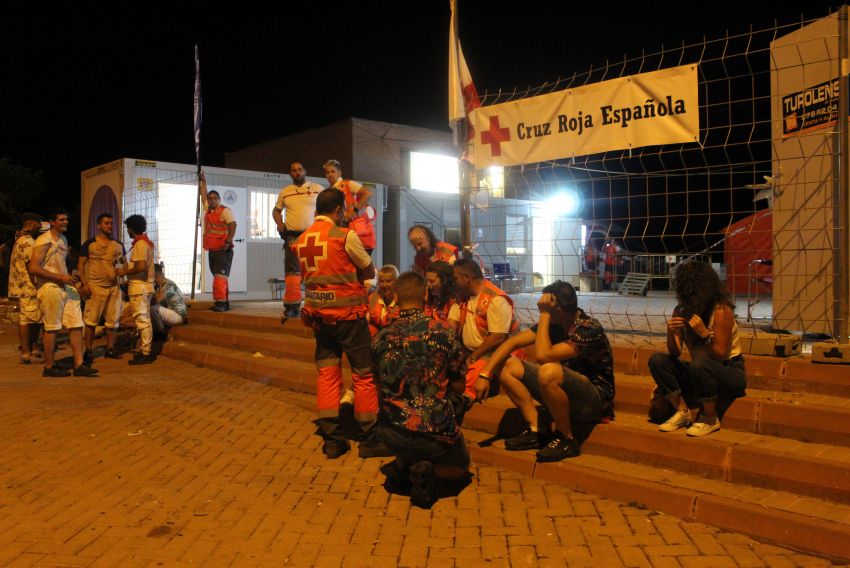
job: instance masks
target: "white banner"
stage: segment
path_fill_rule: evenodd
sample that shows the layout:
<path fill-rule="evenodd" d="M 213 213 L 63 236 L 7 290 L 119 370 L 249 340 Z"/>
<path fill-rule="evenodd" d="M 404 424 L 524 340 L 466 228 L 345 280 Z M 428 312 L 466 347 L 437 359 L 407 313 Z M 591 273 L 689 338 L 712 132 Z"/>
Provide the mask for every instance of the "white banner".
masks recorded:
<path fill-rule="evenodd" d="M 596 153 L 655 145 L 698 142 L 699 129 L 698 85 L 696 64 L 620 78 L 539 96 L 476 109 L 469 114 L 475 133 L 472 158 L 477 169 L 498 165 L 505 166 L 553 160 Z"/>

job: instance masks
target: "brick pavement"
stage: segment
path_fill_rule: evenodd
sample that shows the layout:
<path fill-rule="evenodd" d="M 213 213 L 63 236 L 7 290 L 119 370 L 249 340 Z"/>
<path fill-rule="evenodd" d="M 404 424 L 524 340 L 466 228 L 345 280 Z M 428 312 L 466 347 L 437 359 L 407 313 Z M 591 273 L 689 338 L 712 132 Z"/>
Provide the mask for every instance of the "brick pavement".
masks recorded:
<path fill-rule="evenodd" d="M 4 434 L 0 448 L 0 566 L 178 566 L 182 565 L 291 566 L 520 566 L 753 567 L 830 566 L 828 561 L 753 541 L 747 537 L 569 490 L 490 466 L 474 467 L 475 479 L 458 497 L 441 499 L 430 511 L 410 507 L 407 498 L 386 494 L 378 470 L 382 460 L 362 460 L 351 454 L 336 462 L 323 459 L 312 425 L 311 398 L 165 358 L 150 366 L 133 368 L 122 362 L 97 360 L 102 376 L 97 379 L 43 379 L 39 367 L 17 366 L 11 326 L 1 326 L 0 343 L 0 420 Z"/>

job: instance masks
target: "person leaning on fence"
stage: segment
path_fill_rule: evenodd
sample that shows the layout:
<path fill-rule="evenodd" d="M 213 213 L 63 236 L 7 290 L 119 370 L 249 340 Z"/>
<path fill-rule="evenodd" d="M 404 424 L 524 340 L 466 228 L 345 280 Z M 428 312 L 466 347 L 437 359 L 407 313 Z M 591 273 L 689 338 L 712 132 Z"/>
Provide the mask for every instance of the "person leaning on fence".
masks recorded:
<path fill-rule="evenodd" d="M 282 320 L 299 316 L 302 298 L 301 287 L 301 273 L 297 257 L 290 247 L 302 232 L 312 224 L 315 212 L 316 199 L 323 187 L 306 179 L 306 170 L 301 161 L 294 161 L 289 164 L 292 183 L 281 190 L 272 213 L 278 232 L 283 240 L 285 284 L 283 301 L 284 305 Z"/>
<path fill-rule="evenodd" d="M 721 429 L 718 414 L 718 397 L 727 402 L 745 395 L 746 385 L 745 365 L 738 336 L 738 330 L 728 293 L 713 268 L 705 262 L 688 261 L 677 265 L 674 274 L 674 288 L 678 303 L 667 325 L 667 353 L 654 353 L 649 360 L 649 367 L 658 392 L 677 410 L 674 415 L 659 426 L 659 431 L 670 432 L 684 427 L 688 436 L 703 436 Z M 691 362 L 685 362 L 680 359 L 684 345 L 691 353 Z"/>
<path fill-rule="evenodd" d="M 326 188 L 317 197 L 315 222 L 298 237 L 292 247 L 298 258 L 306 290 L 301 316 L 305 326 L 312 328 L 316 339 L 315 359 L 318 372 L 317 387 L 318 433 L 323 439 L 322 451 L 328 459 L 336 459 L 349 452 L 350 446 L 340 421 L 340 396 L 343 390 L 342 353 L 346 355 L 351 366 L 354 395 L 354 417 L 360 424 L 358 455 L 363 458 L 386 456 L 388 451 L 374 436 L 378 410 L 378 396 L 371 369 L 371 342 L 366 315 L 368 310 L 363 280 L 374 277 L 375 271 L 371 259 L 354 231 L 340 226 L 344 212 L 344 194 L 336 188 Z"/>
<path fill-rule="evenodd" d="M 188 312 L 184 296 L 176 283 L 165 277 L 162 264 L 154 264 L 155 301 L 151 306 L 151 321 L 154 334 L 161 336 L 167 334 L 169 328 L 187 323 Z"/>
<path fill-rule="evenodd" d="M 454 282 L 459 298 L 459 303 L 452 306 L 449 315 L 449 320 L 456 323 L 460 339 L 467 352 L 467 364 L 468 368 L 465 393 L 471 403 L 476 397 L 475 384 L 479 373 L 486 363 L 488 357 L 511 335 L 515 334 L 520 330 L 515 316 L 512 299 L 507 294 L 485 279 L 479 265 L 471 259 L 457 260 L 453 267 Z"/>
<path fill-rule="evenodd" d="M 465 381 L 465 355 L 456 340 L 454 331 L 422 311 L 426 287 L 424 279 L 414 272 L 405 272 L 395 282 L 395 297 L 400 310 L 398 319 L 380 331 L 373 341 L 372 370 L 379 388 L 381 419 L 378 436 L 396 458 L 395 467 L 388 472 L 387 489 L 409 490 L 413 505 L 429 508 L 436 499 L 436 480 L 458 481 L 467 477 L 470 460 L 456 414 L 456 407 L 464 407 L 453 387 L 457 385 L 462 391 Z"/>
<path fill-rule="evenodd" d="M 427 227 L 423 225 L 414 225 L 408 231 L 408 239 L 416 253 L 411 269 L 416 272 L 424 276 L 430 264 L 437 261 L 443 261 L 452 266 L 459 257 L 459 251 L 457 247 L 446 242 L 438 240 L 435 234 Z"/>
<path fill-rule="evenodd" d="M 491 380 L 498 374 L 501 386 L 521 412 L 528 425 L 522 433 L 505 441 L 506 449 L 515 451 L 542 448 L 537 453 L 537 461 L 550 462 L 580 455 L 580 446 L 573 434 L 573 421 L 592 423 L 613 419 L 613 400 L 615 392 L 612 349 L 601 324 L 578 307 L 576 293 L 569 283 L 557 281 L 544 288 L 538 303 L 540 316 L 537 324 L 505 341 L 496 351 L 479 374 L 476 384 L 476 401 L 483 401 L 488 397 Z M 554 420 L 556 429 L 550 440 L 538 430 L 538 413 L 534 400 L 544 404 Z M 525 361 L 509 355 L 516 349 L 533 345 L 536 362 Z"/>
<path fill-rule="evenodd" d="M 33 352 L 33 348 L 37 340 L 42 320 L 42 314 L 38 304 L 36 288 L 31 279 L 27 267 L 33 252 L 35 241 L 41 227 L 42 217 L 34 213 L 24 213 L 20 218 L 21 228 L 16 234 L 16 238 L 11 252 L 8 291 L 10 297 L 19 299 L 19 322 L 20 364 L 30 364 L 36 356 Z"/>
<path fill-rule="evenodd" d="M 80 294 L 87 299 L 84 310 L 85 336 L 84 362 L 90 366 L 94 360 L 93 347 L 95 330 L 103 316 L 107 343 L 106 358 L 118 359 L 122 358 L 115 346 L 122 308 L 122 294 L 115 269 L 117 264 L 123 264 L 126 252 L 122 243 L 113 238 L 113 216 L 108 213 L 101 213 L 97 218 L 97 235 L 83 243 L 78 261 L 78 269 L 80 280 Z"/>
<path fill-rule="evenodd" d="M 116 269 L 116 275 L 127 277 L 129 301 L 132 311 L 134 321 L 141 340 L 139 350 L 129 362 L 130 365 L 139 365 L 152 363 L 154 359 L 152 353 L 153 331 L 150 312 L 151 300 L 154 290 L 154 246 L 146 233 L 146 220 L 143 216 L 135 214 L 128 217 L 125 222 L 129 236 L 133 239 L 128 265 Z"/>
<path fill-rule="evenodd" d="M 368 312 L 367 316 L 369 324 L 370 333 L 372 337 L 398 317 L 398 308 L 395 301 L 394 283 L 399 275 L 398 268 L 394 265 L 388 264 L 381 267 L 378 272 L 378 282 L 377 289 L 368 296 Z"/>
<path fill-rule="evenodd" d="M 199 193 L 205 211 L 204 216 L 203 248 L 208 251 L 208 257 L 210 270 L 213 275 L 213 295 L 214 305 L 211 310 L 218 312 L 224 312 L 230 310 L 228 280 L 234 253 L 234 238 L 237 224 L 230 208 L 221 204 L 220 194 L 214 190 L 207 192 L 207 185 L 204 172 L 200 172 L 199 177 Z"/>

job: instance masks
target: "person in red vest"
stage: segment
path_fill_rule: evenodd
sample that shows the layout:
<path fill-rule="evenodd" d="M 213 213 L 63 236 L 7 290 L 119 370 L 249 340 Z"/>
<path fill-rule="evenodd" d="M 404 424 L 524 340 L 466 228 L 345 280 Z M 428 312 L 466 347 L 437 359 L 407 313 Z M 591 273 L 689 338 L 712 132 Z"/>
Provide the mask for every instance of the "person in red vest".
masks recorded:
<path fill-rule="evenodd" d="M 375 437 L 374 427 L 377 421 L 378 399 L 371 367 L 371 339 L 366 317 L 368 310 L 363 280 L 375 277 L 375 270 L 370 257 L 356 233 L 350 229 L 339 226 L 343 221 L 345 197 L 342 191 L 329 187 L 317 195 L 315 222 L 297 238 L 292 247 L 298 258 L 306 291 L 301 316 L 304 325 L 313 329 L 316 341 L 315 358 L 318 370 L 317 389 L 318 433 L 323 439 L 322 451 L 328 459 L 339 458 L 351 449 L 339 420 L 340 396 L 343 386 L 341 355 L 345 354 L 351 366 L 354 395 L 354 417 L 360 423 L 359 454 L 362 458 L 388 456 L 387 448 Z"/>
<path fill-rule="evenodd" d="M 221 205 L 220 194 L 214 190 L 207 192 L 207 186 L 204 172 L 200 172 L 199 194 L 205 210 L 203 240 L 203 248 L 208 251 L 209 266 L 213 276 L 213 295 L 214 305 L 211 310 L 218 312 L 224 312 L 230 310 L 229 299 L 228 280 L 233 258 L 234 250 L 233 241 L 237 224 L 230 208 Z"/>
<path fill-rule="evenodd" d="M 368 318 L 370 333 L 373 338 L 380 329 L 387 326 L 398 317 L 398 309 L 395 299 L 394 284 L 399 275 L 398 268 L 391 264 L 386 264 L 378 272 L 378 278 L 377 289 L 368 296 Z"/>
<path fill-rule="evenodd" d="M 411 269 L 419 274 L 424 276 L 428 267 L 432 262 L 439 261 L 443 261 L 451 265 L 455 263 L 459 257 L 459 249 L 455 246 L 443 241 L 439 241 L 434 233 L 427 227 L 423 225 L 413 225 L 408 232 L 408 238 L 416 253 Z"/>
<path fill-rule="evenodd" d="M 610 290 L 615 280 L 615 275 L 616 267 L 619 257 L 619 248 L 613 239 L 604 245 L 604 261 L 605 265 L 603 286 L 605 290 Z"/>
<path fill-rule="evenodd" d="M 330 186 L 341 190 L 345 196 L 345 211 L 342 226 L 350 228 L 355 231 L 369 255 L 376 247 L 376 235 L 374 229 L 375 210 L 368 203 L 372 193 L 368 188 L 353 180 L 343 179 L 340 162 L 331 158 L 324 165 L 324 172 Z"/>
<path fill-rule="evenodd" d="M 461 259 L 454 264 L 453 273 L 456 288 L 460 302 L 452 307 L 448 317 L 450 321 L 457 322 L 459 335 L 464 347 L 468 352 L 465 396 L 471 401 L 476 398 L 475 383 L 489 356 L 510 336 L 516 334 L 520 328 L 515 316 L 512 299 L 503 291 L 485 279 L 479 265 L 472 259 Z"/>

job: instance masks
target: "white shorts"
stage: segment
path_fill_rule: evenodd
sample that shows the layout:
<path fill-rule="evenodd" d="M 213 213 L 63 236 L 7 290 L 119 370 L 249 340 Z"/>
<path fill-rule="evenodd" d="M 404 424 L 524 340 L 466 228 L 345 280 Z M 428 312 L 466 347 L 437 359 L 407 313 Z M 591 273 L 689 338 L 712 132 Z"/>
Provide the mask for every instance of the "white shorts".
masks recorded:
<path fill-rule="evenodd" d="M 42 312 L 44 329 L 51 332 L 60 330 L 64 327 L 70 329 L 83 328 L 83 323 L 79 295 L 74 287 L 68 286 L 61 287 L 52 283 L 48 283 L 41 286 L 38 290 L 37 295 L 39 307 Z"/>
<path fill-rule="evenodd" d="M 106 328 L 115 329 L 119 327 L 120 318 L 122 307 L 122 299 L 120 287 L 116 286 L 107 288 L 95 286 L 90 286 L 91 296 L 85 303 L 84 321 L 86 326 L 94 327 L 98 326 L 102 315 L 104 318 Z"/>
<path fill-rule="evenodd" d="M 39 307 L 37 296 L 24 296 L 19 298 L 19 324 L 21 325 L 42 324 L 42 313 Z"/>

